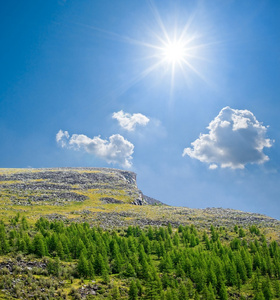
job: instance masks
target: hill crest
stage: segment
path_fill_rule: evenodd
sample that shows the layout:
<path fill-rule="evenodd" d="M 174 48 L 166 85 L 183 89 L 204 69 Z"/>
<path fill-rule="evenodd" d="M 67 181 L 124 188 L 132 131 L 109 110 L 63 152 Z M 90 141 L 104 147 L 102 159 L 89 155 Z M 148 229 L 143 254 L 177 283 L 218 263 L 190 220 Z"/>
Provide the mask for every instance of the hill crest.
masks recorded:
<path fill-rule="evenodd" d="M 136 175 L 134 172 L 109 168 L 44 168 L 40 169 L 0 169 L 0 219 L 7 219 L 18 212 L 23 212 L 32 220 L 36 220 L 41 216 L 45 216 L 51 219 L 60 219 L 78 222 L 85 221 L 106 228 L 134 225 L 144 226 L 149 225 L 166 225 L 170 223 L 175 226 L 182 224 L 192 224 L 203 227 L 212 224 L 220 226 L 237 225 L 245 226 L 254 224 L 275 229 L 280 227 L 280 221 L 260 214 L 250 213 L 230 209 L 218 208 L 194 209 L 183 207 L 174 207 L 163 205 L 159 201 L 144 195 L 137 187 Z"/>

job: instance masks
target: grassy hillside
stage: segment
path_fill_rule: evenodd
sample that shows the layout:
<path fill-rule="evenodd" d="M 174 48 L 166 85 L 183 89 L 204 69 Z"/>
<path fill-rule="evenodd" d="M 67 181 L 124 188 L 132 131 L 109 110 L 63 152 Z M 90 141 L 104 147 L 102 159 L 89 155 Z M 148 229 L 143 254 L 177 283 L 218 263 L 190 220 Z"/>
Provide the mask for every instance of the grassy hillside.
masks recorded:
<path fill-rule="evenodd" d="M 93 168 L 84 169 L 61 168 L 57 169 L 0 169 L 0 299 L 139 299 L 171 300 L 192 299 L 196 300 L 231 299 L 280 299 L 280 222 L 263 215 L 219 208 L 193 209 L 163 205 L 146 196 L 137 188 L 136 173 L 113 169 Z"/>
<path fill-rule="evenodd" d="M 147 205 L 148 197 L 143 196 L 142 192 L 137 188 L 136 177 L 135 173 L 121 170 L 101 168 L 59 168 L 55 169 L 0 169 L 0 218 L 7 221 L 18 212 L 23 213 L 33 224 L 39 217 L 44 216 L 50 219 L 81 222 L 86 221 L 91 224 L 100 226 L 104 228 L 121 227 L 129 225 L 166 225 L 170 223 L 174 225 L 185 224 L 193 224 L 197 226 L 223 225 L 227 226 L 234 224 L 245 226 L 255 224 L 266 228 L 273 233 L 275 239 L 279 237 L 280 222 L 276 220 L 263 215 L 219 208 L 194 209 L 161 205 Z"/>

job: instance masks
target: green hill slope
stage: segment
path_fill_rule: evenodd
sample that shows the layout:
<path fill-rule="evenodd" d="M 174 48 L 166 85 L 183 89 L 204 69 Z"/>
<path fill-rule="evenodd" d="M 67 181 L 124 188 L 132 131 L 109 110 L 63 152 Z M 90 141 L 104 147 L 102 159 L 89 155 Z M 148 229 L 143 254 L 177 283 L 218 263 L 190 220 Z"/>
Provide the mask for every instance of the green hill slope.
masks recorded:
<path fill-rule="evenodd" d="M 0 218 L 7 220 L 18 212 L 25 214 L 31 222 L 35 222 L 39 217 L 44 216 L 52 220 L 57 219 L 80 222 L 85 221 L 104 228 L 121 227 L 131 225 L 166 225 L 170 223 L 174 225 L 185 224 L 194 224 L 198 226 L 223 225 L 227 226 L 234 224 L 245 226 L 254 224 L 265 227 L 276 235 L 280 226 L 280 222 L 272 218 L 263 215 L 220 208 L 194 209 L 182 207 L 173 207 L 164 205 L 160 202 L 144 195 L 137 187 L 136 174 L 132 172 L 106 168 L 55 168 L 53 169 L 0 169 Z"/>
<path fill-rule="evenodd" d="M 182 207 L 171 207 L 144 195 L 137 186 L 135 173 L 121 170 L 97 168 L 60 168 L 56 169 L 0 169 L 0 299 L 128 299 L 178 300 L 251 299 L 257 300 L 270 299 L 280 299 L 280 221 L 262 215 L 221 208 L 193 209 Z"/>

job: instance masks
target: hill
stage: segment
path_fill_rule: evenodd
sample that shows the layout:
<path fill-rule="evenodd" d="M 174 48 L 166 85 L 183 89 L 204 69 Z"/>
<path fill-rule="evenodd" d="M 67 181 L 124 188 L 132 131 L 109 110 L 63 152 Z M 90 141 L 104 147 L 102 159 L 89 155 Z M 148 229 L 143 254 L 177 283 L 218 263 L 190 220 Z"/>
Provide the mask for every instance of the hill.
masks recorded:
<path fill-rule="evenodd" d="M 280 299 L 280 221 L 262 215 L 221 208 L 192 209 L 183 207 L 173 207 L 165 205 L 159 201 L 144 195 L 138 188 L 135 173 L 121 170 L 98 168 L 59 168 L 55 169 L 0 169 L 0 299 L 127 299 L 178 300 L 251 299 L 255 300 L 272 299 Z"/>
<path fill-rule="evenodd" d="M 189 224 L 205 227 L 212 225 L 227 226 L 235 224 L 244 226 L 255 225 L 266 227 L 270 231 L 276 233 L 280 227 L 280 221 L 266 216 L 253 213 L 247 213 L 230 209 L 218 208 L 192 209 L 184 207 L 173 207 L 165 205 L 159 201 L 144 195 L 137 187 L 136 174 L 132 172 L 115 169 L 105 168 L 51 168 L 46 169 L 0 169 L 0 218 L 7 220 L 18 212 L 25 214 L 31 222 L 35 222 L 39 217 L 44 216 L 51 220 L 64 220 L 80 222 L 86 221 L 104 228 L 121 227 L 131 225 L 166 225 L 170 223 L 175 226 Z"/>

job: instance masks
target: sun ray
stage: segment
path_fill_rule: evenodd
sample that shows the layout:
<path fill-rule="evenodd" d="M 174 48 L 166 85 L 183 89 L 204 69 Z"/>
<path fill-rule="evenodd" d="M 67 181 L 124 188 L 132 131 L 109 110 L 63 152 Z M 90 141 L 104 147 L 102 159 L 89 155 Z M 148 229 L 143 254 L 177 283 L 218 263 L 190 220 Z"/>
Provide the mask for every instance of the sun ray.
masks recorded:
<path fill-rule="evenodd" d="M 160 15 L 155 5 L 152 0 L 149 0 L 148 2 L 155 17 L 155 18 L 161 29 L 163 34 L 164 34 L 165 39 L 169 42 L 169 38 L 170 38 L 165 27 Z"/>
<path fill-rule="evenodd" d="M 187 61 L 187 60 L 183 60 L 184 63 L 195 73 L 205 82 L 207 83 L 206 77 L 205 79 L 204 76 L 197 70 L 196 69 L 196 68 L 191 65 L 192 64 Z"/>
<path fill-rule="evenodd" d="M 162 77 L 170 74 L 170 97 L 174 90 L 177 80 L 181 73 L 187 84 L 193 73 L 205 82 L 208 83 L 206 79 L 199 70 L 199 61 L 209 62 L 203 51 L 217 43 L 201 43 L 203 36 L 196 31 L 192 30 L 196 14 L 191 14 L 183 27 L 179 26 L 176 18 L 173 28 L 167 27 L 162 18 L 157 8 L 152 0 L 148 0 L 149 5 L 155 21 L 159 29 L 154 28 L 150 32 L 152 39 L 147 38 L 146 41 L 140 40 L 95 27 L 80 24 L 104 35 L 104 37 L 126 43 L 132 45 L 139 46 L 138 50 L 144 49 L 148 50 L 142 57 L 130 56 L 131 61 L 137 64 L 138 66 L 151 64 L 136 75 L 114 89 L 108 93 L 119 96 L 124 93 L 130 88 L 154 72 L 159 71 Z M 139 54 L 141 52 L 134 52 Z"/>

